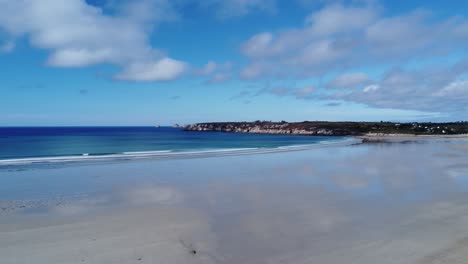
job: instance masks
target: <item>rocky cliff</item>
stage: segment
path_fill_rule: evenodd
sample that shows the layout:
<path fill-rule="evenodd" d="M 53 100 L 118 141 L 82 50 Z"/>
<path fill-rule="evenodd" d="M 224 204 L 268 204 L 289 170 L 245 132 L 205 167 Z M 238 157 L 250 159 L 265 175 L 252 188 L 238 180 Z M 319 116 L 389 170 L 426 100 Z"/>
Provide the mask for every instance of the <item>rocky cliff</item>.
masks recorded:
<path fill-rule="evenodd" d="M 216 131 L 223 132 L 246 133 L 271 134 L 280 134 L 303 135 L 314 135 L 333 136 L 356 135 L 360 135 L 357 132 L 337 127 L 326 127 L 318 125 L 298 125 L 301 123 L 288 123 L 258 122 L 240 122 L 238 123 L 199 123 L 186 126 L 185 129 L 189 131 Z"/>
<path fill-rule="evenodd" d="M 403 123 L 381 122 L 302 122 L 298 123 L 276 122 L 257 121 L 255 122 L 229 122 L 199 123 L 186 126 L 184 130 L 191 131 L 211 131 L 241 133 L 276 134 L 307 135 L 332 136 L 347 136 L 351 135 L 355 136 L 369 133 L 392 134 L 429 134 L 427 135 L 459 134 L 468 133 L 468 122 L 438 123 Z"/>

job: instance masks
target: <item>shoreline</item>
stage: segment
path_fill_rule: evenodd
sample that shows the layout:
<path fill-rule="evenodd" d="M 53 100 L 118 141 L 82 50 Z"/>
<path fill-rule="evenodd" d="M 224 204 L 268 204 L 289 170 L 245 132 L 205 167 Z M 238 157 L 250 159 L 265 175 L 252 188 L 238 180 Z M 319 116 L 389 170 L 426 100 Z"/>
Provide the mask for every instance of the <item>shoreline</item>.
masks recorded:
<path fill-rule="evenodd" d="M 354 137 L 361 139 L 363 143 L 401 143 L 414 142 L 420 140 L 430 140 L 451 139 L 457 139 L 468 140 L 468 134 L 444 135 L 429 135 L 407 134 L 396 134 L 374 133 L 369 133 L 359 136 Z"/>
<path fill-rule="evenodd" d="M 306 150 L 325 147 L 352 145 L 357 143 L 361 143 L 361 139 L 349 136 L 339 140 L 324 140 L 316 143 L 295 145 L 288 145 L 276 147 L 266 147 L 238 148 L 216 149 L 189 150 L 185 151 L 170 151 L 172 150 L 163 151 L 126 152 L 106 155 L 81 155 L 63 156 L 41 157 L 22 158 L 0 159 L 0 168 L 11 166 L 22 166 L 50 164 L 71 164 L 91 162 L 115 162 L 141 160 L 186 159 L 195 158 L 235 156 L 266 154 L 286 152 Z"/>
<path fill-rule="evenodd" d="M 363 135 L 341 136 L 343 140 L 325 140 L 317 143 L 294 145 L 288 145 L 276 147 L 229 148 L 223 149 L 207 149 L 179 151 L 167 150 L 126 152 L 103 155 L 94 155 L 90 154 L 61 156 L 36 157 L 18 158 L 0 159 L 0 168 L 14 166 L 29 166 L 49 164 L 72 164 L 85 163 L 108 162 L 120 162 L 125 161 L 148 160 L 177 159 L 202 158 L 266 154 L 306 150 L 323 147 L 346 146 L 369 143 L 403 143 L 416 142 L 422 140 L 457 139 L 468 140 L 468 134 L 446 135 L 432 135 L 400 134 L 368 133 Z M 245 133 L 243 132 L 231 132 L 234 133 Z"/>
<path fill-rule="evenodd" d="M 317 143 L 294 145 L 288 145 L 276 147 L 229 148 L 223 149 L 212 149 L 190 150 L 182 151 L 166 150 L 126 152 L 101 155 L 86 154 L 80 155 L 58 156 L 16 158 L 0 159 L 0 168 L 14 166 L 29 166 L 49 164 L 72 164 L 85 163 L 108 162 L 115 162 L 145 160 L 182 159 L 219 157 L 228 156 L 236 156 L 266 154 L 306 150 L 323 147 L 344 146 L 371 143 L 407 143 L 425 140 L 455 139 L 468 140 L 468 134 L 442 135 L 395 134 L 376 133 L 369 133 L 362 135 L 338 136 L 344 138 L 341 140 L 325 140 Z M 247 132 L 230 132 L 233 133 L 241 133 L 252 134 Z"/>

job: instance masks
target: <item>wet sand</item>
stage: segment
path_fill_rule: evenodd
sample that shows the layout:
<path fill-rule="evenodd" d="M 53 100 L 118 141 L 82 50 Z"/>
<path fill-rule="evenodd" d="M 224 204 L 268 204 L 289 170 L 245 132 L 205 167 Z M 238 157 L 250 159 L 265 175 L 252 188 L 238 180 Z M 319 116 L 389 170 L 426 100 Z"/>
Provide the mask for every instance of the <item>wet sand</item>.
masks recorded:
<path fill-rule="evenodd" d="M 251 155 L 169 160 L 145 160 L 109 163 L 0 168 L 0 263 L 274 263 L 468 263 L 468 140 L 442 138 L 393 143 L 377 143 L 319 148 L 301 151 Z"/>
<path fill-rule="evenodd" d="M 378 142 L 383 143 L 400 143 L 420 141 L 435 140 L 447 139 L 460 140 L 468 140 L 468 134 L 463 134 L 441 135 L 426 135 L 404 134 L 391 134 L 373 133 L 369 133 L 362 136 L 355 137 L 362 140 L 366 143 Z"/>

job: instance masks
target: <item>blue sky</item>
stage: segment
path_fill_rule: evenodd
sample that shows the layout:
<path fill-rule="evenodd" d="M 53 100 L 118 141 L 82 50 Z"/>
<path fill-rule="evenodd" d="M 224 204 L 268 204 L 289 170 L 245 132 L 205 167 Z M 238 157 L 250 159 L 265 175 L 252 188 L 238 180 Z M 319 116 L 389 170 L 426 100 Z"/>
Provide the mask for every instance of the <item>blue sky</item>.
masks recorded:
<path fill-rule="evenodd" d="M 445 121 L 466 119 L 468 112 L 468 5 L 462 1 L 418 1 L 244 0 L 142 0 L 130 1 L 108 0 L 26 0 L 22 1 L 0 0 L 0 126 L 73 125 L 145 125 L 201 122 L 207 121 L 280 120 L 296 121 L 311 120 L 356 120 Z"/>

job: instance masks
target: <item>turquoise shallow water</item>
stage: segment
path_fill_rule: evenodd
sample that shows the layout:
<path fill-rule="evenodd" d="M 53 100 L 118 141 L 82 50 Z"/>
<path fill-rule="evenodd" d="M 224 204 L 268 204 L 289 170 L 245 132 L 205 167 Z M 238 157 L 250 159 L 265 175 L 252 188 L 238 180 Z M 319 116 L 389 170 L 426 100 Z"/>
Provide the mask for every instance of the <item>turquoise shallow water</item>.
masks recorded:
<path fill-rule="evenodd" d="M 71 156 L 86 156 L 136 153 L 147 152 L 168 151 L 173 152 L 232 149 L 269 148 L 315 144 L 326 142 L 343 140 L 343 137 L 272 135 L 246 134 L 239 134 L 215 132 L 189 132 L 179 128 L 163 127 L 159 128 L 153 127 L 32 127 L 14 128 L 0 128 L 0 160 L 11 159 L 37 158 Z"/>

